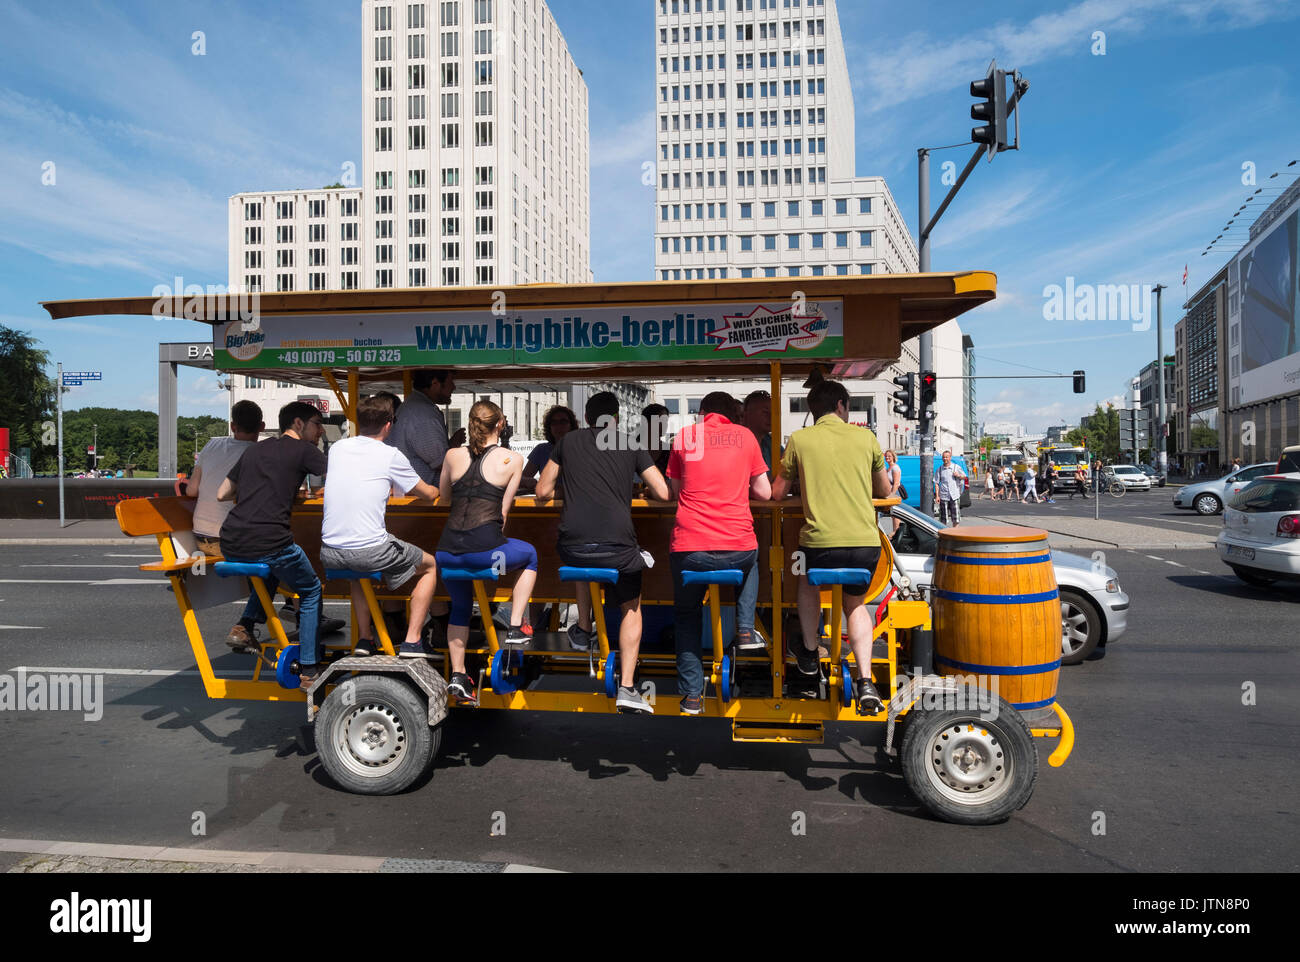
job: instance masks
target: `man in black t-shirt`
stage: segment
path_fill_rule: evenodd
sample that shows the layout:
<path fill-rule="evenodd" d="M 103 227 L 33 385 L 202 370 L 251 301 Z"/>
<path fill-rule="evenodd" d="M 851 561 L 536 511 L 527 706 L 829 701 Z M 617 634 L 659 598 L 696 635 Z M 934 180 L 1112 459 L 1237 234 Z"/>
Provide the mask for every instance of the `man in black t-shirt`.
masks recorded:
<path fill-rule="evenodd" d="M 647 565 L 638 546 L 630 508 L 630 489 L 639 475 L 653 496 L 662 502 L 671 500 L 670 489 L 648 450 L 633 445 L 617 431 L 619 401 L 611 391 L 593 394 L 585 406 L 586 429 L 569 432 L 557 442 L 539 480 L 535 492 L 539 503 L 552 499 L 560 471 L 563 467 L 565 490 L 557 549 L 563 565 L 617 569 L 621 575 L 611 591 L 622 611 L 619 631 L 620 677 L 616 707 L 621 711 L 650 712 L 654 709 L 633 688 L 642 630 L 640 603 L 642 571 Z M 579 650 L 589 650 L 595 643 L 591 618 L 592 600 L 587 582 L 577 582 L 578 624 L 569 629 L 571 646 Z"/>
<path fill-rule="evenodd" d="M 271 575 L 265 584 L 272 598 L 281 580 L 299 594 L 300 679 L 305 689 L 318 678 L 318 631 L 321 609 L 322 587 L 303 550 L 293 542 L 290 521 L 295 496 L 307 475 L 325 475 L 328 461 L 317 445 L 323 431 L 320 411 L 306 402 L 292 402 L 279 411 L 280 436 L 257 443 L 245 451 L 218 490 L 218 501 L 237 501 L 221 528 L 221 550 L 226 561 L 269 564 Z M 238 625 L 232 629 L 228 641 L 232 647 L 254 645 L 254 625 L 267 619 L 255 591 L 250 597 Z"/>

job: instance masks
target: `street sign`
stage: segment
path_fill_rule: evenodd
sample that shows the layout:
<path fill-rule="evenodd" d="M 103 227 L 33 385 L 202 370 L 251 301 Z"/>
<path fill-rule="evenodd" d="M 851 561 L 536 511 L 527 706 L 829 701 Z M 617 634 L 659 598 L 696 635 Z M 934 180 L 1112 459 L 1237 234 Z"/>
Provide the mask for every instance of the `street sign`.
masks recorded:
<path fill-rule="evenodd" d="M 87 447 L 87 454 L 92 456 L 96 454 L 96 447 L 93 445 Z"/>
<path fill-rule="evenodd" d="M 102 380 L 102 372 L 94 371 L 83 371 L 81 372 L 64 372 L 63 376 L 65 384 L 70 380 L 86 381 L 84 380 Z"/>
<path fill-rule="evenodd" d="M 70 379 L 65 377 L 62 382 L 64 386 L 82 386 L 83 382 L 79 379 Z"/>

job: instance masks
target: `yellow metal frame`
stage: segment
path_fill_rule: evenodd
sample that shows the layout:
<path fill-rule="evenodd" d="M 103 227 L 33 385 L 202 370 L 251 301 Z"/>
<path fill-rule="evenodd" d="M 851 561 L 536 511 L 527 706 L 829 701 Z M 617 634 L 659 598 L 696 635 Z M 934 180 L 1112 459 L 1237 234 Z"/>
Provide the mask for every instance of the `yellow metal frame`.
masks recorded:
<path fill-rule="evenodd" d="M 830 686 L 826 700 L 782 697 L 785 654 L 780 641 L 786 609 L 795 607 L 781 602 L 780 589 L 783 561 L 779 541 L 783 517 L 779 507 L 774 513 L 769 561 L 773 569 L 771 642 L 767 651 L 775 690 L 770 697 L 739 697 L 725 702 L 721 697 L 721 661 L 723 656 L 720 588 L 711 584 L 707 595 L 713 639 L 713 663 L 708 677 L 719 697 L 706 698 L 701 716 L 732 720 L 735 740 L 786 743 L 820 743 L 822 726 L 830 722 L 885 722 L 888 710 L 869 716 L 859 715 L 855 706 L 842 704 L 839 664 L 844 657 L 860 672 L 851 652 L 843 652 L 838 629 L 842 620 L 842 586 L 831 586 L 829 605 Z M 593 623 L 600 651 L 598 674 L 591 692 L 517 691 L 506 694 L 493 692 L 487 679 L 479 695 L 480 709 L 615 713 L 614 702 L 604 694 L 604 670 L 612 646 L 604 616 L 604 585 L 589 582 Z M 189 569 L 167 572 L 207 695 L 212 698 L 286 702 L 304 702 L 303 691 L 283 689 L 274 679 L 261 679 L 261 657 L 251 680 L 219 678 L 215 675 L 187 588 Z M 873 629 L 873 640 L 886 639 L 884 656 L 873 657 L 870 669 L 874 684 L 883 685 L 893 696 L 903 684 L 897 657 L 907 631 L 931 629 L 931 610 L 924 601 L 893 598 Z M 1062 766 L 1073 750 L 1075 728 L 1062 706 L 1053 704 L 1059 726 L 1031 728 L 1033 737 L 1060 739 L 1048 762 L 1053 768 Z M 503 586 L 490 593 L 482 580 L 472 582 L 489 648 L 468 650 L 493 656 L 501 648 L 490 610 L 492 600 L 508 600 L 512 592 Z M 289 644 L 262 578 L 250 579 L 265 609 L 277 652 Z M 361 584 L 382 647 L 388 655 L 395 652 L 383 619 L 380 599 L 370 582 Z M 675 672 L 675 654 L 643 653 L 639 665 L 649 675 L 663 675 Z M 572 672 L 576 668 L 572 656 L 531 653 L 527 657 L 543 659 L 549 669 Z M 157 536 L 164 562 L 180 562 L 169 536 Z M 655 715 L 679 717 L 679 709 L 674 698 L 653 705 Z M 765 657 L 758 652 L 741 660 L 752 663 Z M 886 546 L 882 552 L 882 565 L 890 563 Z"/>

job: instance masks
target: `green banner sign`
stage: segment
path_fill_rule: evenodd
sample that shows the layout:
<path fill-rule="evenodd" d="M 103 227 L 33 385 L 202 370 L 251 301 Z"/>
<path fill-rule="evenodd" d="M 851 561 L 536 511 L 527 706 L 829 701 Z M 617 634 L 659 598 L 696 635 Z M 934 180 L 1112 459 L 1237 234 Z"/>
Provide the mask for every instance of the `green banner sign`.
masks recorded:
<path fill-rule="evenodd" d="M 816 301 L 584 308 L 495 313 L 488 311 L 415 312 L 277 316 L 247 322 L 235 321 L 214 327 L 215 366 L 222 369 L 357 367 L 545 366 L 576 363 L 660 362 L 757 358 L 777 360 L 794 357 L 839 358 L 843 353 L 843 304 L 838 298 Z"/>

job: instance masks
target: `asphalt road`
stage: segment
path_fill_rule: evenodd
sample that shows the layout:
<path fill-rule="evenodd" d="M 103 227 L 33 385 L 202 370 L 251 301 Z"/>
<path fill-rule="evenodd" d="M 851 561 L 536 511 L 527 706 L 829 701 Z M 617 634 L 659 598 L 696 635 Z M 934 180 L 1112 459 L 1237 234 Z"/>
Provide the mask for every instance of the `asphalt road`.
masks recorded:
<path fill-rule="evenodd" d="M 153 672 L 103 675 L 106 706 L 98 722 L 67 712 L 0 711 L 5 777 L 0 780 L 0 837 L 525 863 L 565 870 L 1296 871 L 1300 860 L 1294 829 L 1300 776 L 1293 757 L 1300 737 L 1300 670 L 1295 653 L 1300 589 L 1255 590 L 1236 581 L 1212 550 L 1118 551 L 1107 556 L 1132 599 L 1128 634 L 1111 644 L 1106 659 L 1063 670 L 1059 695 L 1077 726 L 1075 753 L 1061 770 L 1046 766 L 1051 743 L 1039 741 L 1040 777 L 1030 803 L 1004 825 L 969 829 L 935 821 L 911 798 L 894 763 L 874 749 L 881 732 L 856 726 L 833 726 L 823 747 L 732 744 L 726 724 L 708 720 L 455 711 L 447 726 L 439 762 L 428 784 L 398 797 L 374 798 L 345 795 L 322 775 L 301 705 L 210 701 L 202 692 L 171 594 L 160 581 L 135 571 L 148 547 L 6 547 L 0 553 L 0 673 L 20 666 Z M 206 613 L 201 620 L 219 671 L 239 672 L 249 659 L 225 654 L 221 638 L 237 612 L 233 606 Z M 1103 511 L 1147 511 L 1166 522 L 1218 523 L 1172 512 L 1164 493 L 1105 501 Z M 1243 685 L 1253 689 L 1255 705 L 1243 705 Z M 191 833 L 199 812 L 207 834 Z M 807 834 L 793 834 L 801 812 Z"/>

